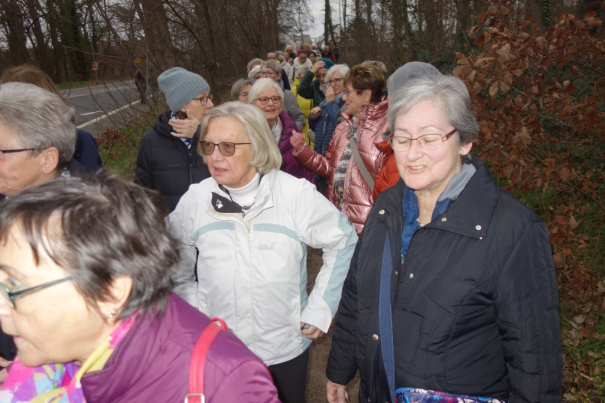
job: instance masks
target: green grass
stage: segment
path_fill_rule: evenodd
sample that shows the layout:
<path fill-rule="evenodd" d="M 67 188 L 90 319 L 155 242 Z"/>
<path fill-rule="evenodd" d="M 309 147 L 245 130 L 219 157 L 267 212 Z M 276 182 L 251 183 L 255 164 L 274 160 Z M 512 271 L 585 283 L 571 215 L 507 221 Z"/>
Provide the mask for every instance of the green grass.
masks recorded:
<path fill-rule="evenodd" d="M 141 139 L 145 132 L 152 128 L 158 113 L 147 113 L 129 125 L 116 132 L 106 132 L 100 136 L 99 143 L 99 150 L 105 168 L 108 173 L 116 174 L 128 180 L 134 180 L 134 176 L 136 165 L 136 160 Z"/>
<path fill-rule="evenodd" d="M 71 82 L 63 82 L 59 84 L 56 84 L 57 89 L 61 90 L 66 89 L 78 87 L 83 87 L 92 85 L 96 85 L 96 82 L 88 81 L 73 81 Z"/>

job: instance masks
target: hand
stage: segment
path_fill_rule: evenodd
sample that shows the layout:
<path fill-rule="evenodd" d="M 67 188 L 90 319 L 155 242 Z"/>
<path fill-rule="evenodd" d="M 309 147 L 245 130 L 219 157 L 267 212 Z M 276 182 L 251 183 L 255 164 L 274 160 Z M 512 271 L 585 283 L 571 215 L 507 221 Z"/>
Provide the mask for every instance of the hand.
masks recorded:
<path fill-rule="evenodd" d="M 304 335 L 309 339 L 314 340 L 319 338 L 324 334 L 323 331 L 312 325 L 311 324 L 308 328 L 304 329 L 304 326 L 307 324 L 303 322 L 300 322 L 301 327 L 303 335 Z"/>
<path fill-rule="evenodd" d="M 334 383 L 328 380 L 326 387 L 327 395 L 327 399 L 329 403 L 345 403 L 346 400 L 348 400 L 348 394 L 346 390 L 346 386 Z"/>
<path fill-rule="evenodd" d="M 319 69 L 324 67 L 325 66 L 325 62 L 321 61 L 319 61 L 315 63 L 311 69 L 311 73 L 312 71 L 315 75 Z"/>
<path fill-rule="evenodd" d="M 292 135 L 290 139 L 290 142 L 293 147 L 295 152 L 299 152 L 303 147 L 305 143 L 304 136 L 300 133 L 293 130 Z"/>
<path fill-rule="evenodd" d="M 187 119 L 170 119 L 169 123 L 175 131 L 171 132 L 171 136 L 172 135 L 179 138 L 187 138 L 191 139 L 197 130 L 201 122 L 196 118 L 192 116 L 189 110 L 187 110 Z"/>
<path fill-rule="evenodd" d="M 327 102 L 330 102 L 335 100 L 335 94 L 331 86 L 326 90 L 325 97 Z"/>
<path fill-rule="evenodd" d="M 314 107 L 310 112 L 310 117 L 314 119 L 320 116 L 322 111 L 319 107 Z"/>

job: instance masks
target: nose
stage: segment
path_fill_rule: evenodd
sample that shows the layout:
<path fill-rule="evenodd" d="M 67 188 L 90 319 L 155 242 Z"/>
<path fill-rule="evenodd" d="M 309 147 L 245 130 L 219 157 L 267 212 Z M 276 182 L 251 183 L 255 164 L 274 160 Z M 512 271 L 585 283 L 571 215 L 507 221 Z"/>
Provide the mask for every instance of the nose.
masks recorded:
<path fill-rule="evenodd" d="M 209 98 L 207 102 L 206 107 L 209 109 L 215 106 L 212 100 L 212 99 Z"/>
<path fill-rule="evenodd" d="M 409 150 L 407 152 L 407 159 L 411 161 L 414 161 L 422 156 L 423 152 L 423 151 L 417 140 L 412 140 L 414 141 L 411 141 Z"/>
<path fill-rule="evenodd" d="M 11 307 L 9 303 L 4 297 L 0 296 L 0 319 L 11 315 L 12 308 Z"/>
<path fill-rule="evenodd" d="M 212 160 L 213 161 L 219 161 L 223 159 L 225 157 L 220 153 L 218 144 L 214 145 L 214 146 L 212 154 L 209 156 Z"/>

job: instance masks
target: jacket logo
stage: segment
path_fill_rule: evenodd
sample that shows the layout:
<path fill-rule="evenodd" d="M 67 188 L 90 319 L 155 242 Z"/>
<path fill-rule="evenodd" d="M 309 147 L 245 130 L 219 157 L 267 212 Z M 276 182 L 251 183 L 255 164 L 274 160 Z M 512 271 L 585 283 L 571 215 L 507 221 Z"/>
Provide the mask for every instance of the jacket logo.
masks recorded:
<path fill-rule="evenodd" d="M 275 248 L 276 243 L 274 242 L 272 242 L 272 243 L 268 245 L 269 244 L 260 244 L 259 249 L 262 250 L 274 250 Z"/>
<path fill-rule="evenodd" d="M 216 203 L 216 206 L 219 211 L 223 206 L 222 202 L 219 199 Z"/>

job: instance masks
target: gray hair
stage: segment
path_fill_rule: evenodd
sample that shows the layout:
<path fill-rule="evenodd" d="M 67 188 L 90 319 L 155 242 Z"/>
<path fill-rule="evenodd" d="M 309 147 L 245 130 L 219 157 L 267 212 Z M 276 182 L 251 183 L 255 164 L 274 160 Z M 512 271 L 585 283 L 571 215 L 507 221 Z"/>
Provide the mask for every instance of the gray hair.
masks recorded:
<path fill-rule="evenodd" d="M 309 65 L 304 64 L 297 70 L 296 71 L 296 76 L 299 77 L 301 76 L 299 75 L 305 75 L 311 69 L 307 66 Z"/>
<path fill-rule="evenodd" d="M 250 73 L 254 66 L 258 65 L 260 66 L 263 62 L 263 60 L 259 58 L 254 58 L 256 59 L 253 59 L 247 63 L 247 72 Z"/>
<path fill-rule="evenodd" d="M 253 85 L 254 83 L 252 80 L 248 79 L 239 79 L 232 85 L 230 95 L 230 101 L 237 101 L 239 97 L 239 95 L 242 89 L 247 85 Z"/>
<path fill-rule="evenodd" d="M 280 112 L 284 105 L 284 92 L 281 88 L 279 84 L 273 80 L 269 78 L 262 78 L 257 80 L 251 88 L 248 95 L 248 103 L 251 104 L 256 101 L 261 94 L 266 91 L 271 89 L 275 89 L 281 98 L 280 103 Z"/>
<path fill-rule="evenodd" d="M 200 142 L 198 146 L 198 153 L 203 157 L 205 162 L 207 156 L 201 152 L 202 143 L 207 135 L 209 125 L 213 118 L 224 117 L 229 118 L 239 122 L 244 126 L 251 143 L 252 156 L 249 165 L 255 167 L 261 175 L 266 174 L 273 170 L 279 170 L 282 163 L 282 157 L 274 137 L 271 132 L 266 118 L 260 109 L 257 107 L 239 102 L 229 102 L 211 109 L 206 115 L 201 125 Z"/>
<path fill-rule="evenodd" d="M 31 84 L 13 82 L 0 85 L 0 123 L 13 132 L 18 143 L 25 148 L 34 148 L 30 155 L 34 155 L 50 147 L 55 147 L 59 153 L 59 159 L 58 170 L 66 166 L 74 155 L 77 137 L 77 130 L 75 124 L 75 112 L 73 108 L 68 106 L 62 98 L 57 95 L 35 85 Z"/>
<path fill-rule="evenodd" d="M 360 64 L 373 66 L 377 67 L 384 75 L 386 79 L 387 73 L 388 71 L 386 66 L 383 62 L 379 61 L 371 60 L 367 60 Z"/>
<path fill-rule="evenodd" d="M 280 76 L 281 76 L 282 70 L 280 63 L 274 60 L 266 60 L 268 61 L 264 61 L 261 67 L 266 67 L 272 70 Z"/>
<path fill-rule="evenodd" d="M 393 94 L 387 115 L 390 131 L 394 132 L 396 118 L 405 114 L 418 103 L 425 100 L 431 100 L 439 103 L 448 122 L 457 129 L 457 136 L 460 146 L 475 142 L 480 129 L 471 107 L 471 101 L 467 86 L 459 79 L 451 75 L 437 76 L 426 75 L 409 81 Z M 471 163 L 470 155 L 462 156 L 463 163 Z"/>
<path fill-rule="evenodd" d="M 332 74 L 336 72 L 340 74 L 341 78 L 345 78 L 346 74 L 349 72 L 350 68 L 345 64 L 339 64 L 332 66 L 328 71 L 325 78 L 325 81 L 328 82 L 331 80 Z"/>

